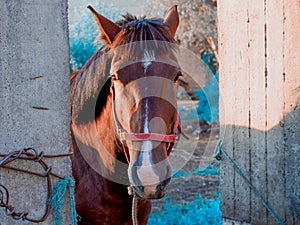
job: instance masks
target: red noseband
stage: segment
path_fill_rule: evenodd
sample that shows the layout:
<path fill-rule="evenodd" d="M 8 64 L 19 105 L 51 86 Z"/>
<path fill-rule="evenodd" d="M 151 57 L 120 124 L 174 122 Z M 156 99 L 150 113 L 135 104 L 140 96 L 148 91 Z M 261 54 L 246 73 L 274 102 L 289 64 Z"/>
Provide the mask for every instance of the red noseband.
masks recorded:
<path fill-rule="evenodd" d="M 177 135 L 176 134 L 172 134 L 166 135 L 155 133 L 134 133 L 120 132 L 119 135 L 121 141 L 125 140 L 138 141 L 143 141 L 147 140 L 165 142 L 175 142 L 176 140 Z"/>
<path fill-rule="evenodd" d="M 189 139 L 189 137 L 183 133 L 182 133 L 181 128 L 178 122 L 177 123 L 177 119 L 174 126 L 174 132 L 175 133 L 166 135 L 162 134 L 154 133 L 129 133 L 125 131 L 124 131 L 117 126 L 118 128 L 118 132 L 119 138 L 122 143 L 122 146 L 124 150 L 126 158 L 128 163 L 130 163 L 130 158 L 128 148 L 126 144 L 126 141 L 130 140 L 131 141 L 157 141 L 162 142 L 169 143 L 168 147 L 167 148 L 167 155 L 169 156 L 176 142 L 177 132 L 176 134 L 177 129 L 181 132 L 185 138 Z"/>
<path fill-rule="evenodd" d="M 147 133 L 134 133 L 128 132 L 122 128 L 122 126 L 118 119 L 117 114 L 116 116 L 115 96 L 114 89 L 112 86 L 113 113 L 114 118 L 118 133 L 120 141 L 122 142 L 122 146 L 124 150 L 126 158 L 128 163 L 130 163 L 130 158 L 128 148 L 126 144 L 126 141 L 157 141 L 162 142 L 169 143 L 167 150 L 167 155 L 169 156 L 176 142 L 177 133 L 177 129 L 186 139 L 190 139 L 187 135 L 183 133 L 180 125 L 178 121 L 178 114 L 177 112 L 175 123 L 173 127 L 173 131 L 172 134 Z"/>

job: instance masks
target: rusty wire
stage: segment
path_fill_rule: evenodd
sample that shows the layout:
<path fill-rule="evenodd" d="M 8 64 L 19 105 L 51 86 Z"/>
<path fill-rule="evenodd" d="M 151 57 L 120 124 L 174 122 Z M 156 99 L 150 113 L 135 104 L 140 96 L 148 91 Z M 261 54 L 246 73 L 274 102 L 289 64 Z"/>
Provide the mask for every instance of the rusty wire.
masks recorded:
<path fill-rule="evenodd" d="M 50 158 L 67 157 L 73 154 L 72 153 L 52 155 L 45 155 L 43 151 L 39 153 L 32 147 L 28 147 L 30 148 L 25 148 L 21 150 L 17 150 L 6 154 L 0 154 L 1 159 L 0 162 L 0 169 L 3 168 L 9 169 L 25 173 L 32 175 L 41 177 L 46 178 L 47 182 L 47 196 L 46 207 L 43 215 L 39 218 L 34 218 L 30 217 L 28 212 L 24 211 L 25 212 L 19 212 L 16 207 L 10 205 L 9 199 L 10 195 L 7 187 L 0 183 L 0 207 L 4 209 L 6 215 L 11 217 L 16 220 L 25 220 L 36 223 L 42 222 L 46 220 L 50 212 L 51 208 L 49 199 L 51 198 L 52 190 L 52 183 L 51 176 L 54 176 L 60 179 L 63 179 L 63 177 L 52 172 L 52 168 L 42 159 L 45 158 Z M 35 162 L 40 164 L 43 169 L 42 173 L 27 170 L 9 165 L 12 162 L 18 160 L 22 160 Z"/>

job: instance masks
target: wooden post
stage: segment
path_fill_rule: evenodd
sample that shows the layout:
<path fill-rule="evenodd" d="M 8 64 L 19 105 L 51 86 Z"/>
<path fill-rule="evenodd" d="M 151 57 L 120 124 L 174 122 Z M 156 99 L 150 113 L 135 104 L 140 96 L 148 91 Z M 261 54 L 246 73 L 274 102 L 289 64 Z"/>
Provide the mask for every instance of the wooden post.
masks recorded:
<path fill-rule="evenodd" d="M 0 56 L 0 149 L 0 153 L 4 154 L 30 146 L 35 148 L 38 152 L 42 151 L 46 154 L 60 154 L 69 152 L 69 64 L 69 51 L 67 13 L 67 1 L 55 0 L 48 1 L 42 0 L 0 0 Z M 47 179 L 1 168 L 0 173 L 0 183 L 8 188 L 10 195 L 9 204 L 15 207 L 20 212 L 28 212 L 31 218 L 39 218 L 43 215 L 47 198 Z M 71 176 L 70 160 L 67 156 L 61 158 L 45 159 L 46 163 L 51 166 L 53 172 L 62 176 Z M 43 172 L 39 163 L 18 161 L 14 162 L 13 166 L 36 172 Z M 5 215 L 4 209 L 0 207 L 0 224 L 34 224 L 27 221 L 17 221 Z M 63 219 L 62 224 L 71 224 L 68 205 L 68 198 L 65 197 L 64 211 L 62 211 Z M 53 218 L 51 213 L 46 221 L 38 224 L 53 224 Z M 53 186 L 58 180 L 52 177 Z M 8 198 L 5 194 L 4 199 Z"/>
<path fill-rule="evenodd" d="M 299 175 L 300 137 L 300 81 L 299 77 L 300 71 L 300 5 L 298 0 L 285 1 L 281 0 L 247 0 L 243 1 L 233 0 L 218 0 L 220 79 L 220 117 L 221 133 L 225 133 L 224 137 L 223 148 L 235 161 L 253 185 L 259 192 L 273 210 L 278 218 L 285 224 L 297 224 L 300 220 L 299 201 L 300 179 Z M 263 205 L 259 199 L 236 172 L 228 161 L 223 156 L 222 163 L 222 207 L 223 217 L 249 222 L 253 225 L 258 224 L 277 224 L 273 217 Z"/>

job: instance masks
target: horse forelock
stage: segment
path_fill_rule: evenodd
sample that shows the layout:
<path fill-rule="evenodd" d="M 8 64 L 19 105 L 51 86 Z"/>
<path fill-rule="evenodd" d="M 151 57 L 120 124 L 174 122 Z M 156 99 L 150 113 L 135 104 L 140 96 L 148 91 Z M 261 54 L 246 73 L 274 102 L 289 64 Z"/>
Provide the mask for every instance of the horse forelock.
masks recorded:
<path fill-rule="evenodd" d="M 113 49 L 121 45 L 127 45 L 131 43 L 142 41 L 152 40 L 163 41 L 174 43 L 175 41 L 169 30 L 166 25 L 163 21 L 163 19 L 157 18 L 150 18 L 150 19 L 143 17 L 138 18 L 135 16 L 128 13 L 121 19 L 115 23 L 122 29 L 117 35 L 111 45 L 105 44 L 109 48 Z M 99 38 L 106 43 L 108 43 L 104 35 Z"/>

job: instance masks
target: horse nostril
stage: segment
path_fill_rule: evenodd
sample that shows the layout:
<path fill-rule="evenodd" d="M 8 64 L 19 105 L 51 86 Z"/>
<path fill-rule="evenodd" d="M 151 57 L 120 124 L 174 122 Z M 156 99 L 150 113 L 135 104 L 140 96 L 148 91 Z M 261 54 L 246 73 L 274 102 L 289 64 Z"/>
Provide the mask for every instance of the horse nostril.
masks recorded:
<path fill-rule="evenodd" d="M 170 182 L 171 179 L 169 178 L 165 180 L 160 183 L 157 187 L 157 191 L 160 192 L 164 191 Z"/>
<path fill-rule="evenodd" d="M 142 197 L 142 196 L 144 192 L 144 187 L 142 186 L 130 186 L 132 193 L 133 194 L 139 196 L 137 197 Z"/>
<path fill-rule="evenodd" d="M 139 193 L 143 193 L 144 191 L 144 187 L 142 186 L 136 186 L 136 188 L 137 188 Z"/>
<path fill-rule="evenodd" d="M 163 191 L 165 187 L 166 186 L 162 183 L 158 185 L 157 190 L 159 192 Z"/>

